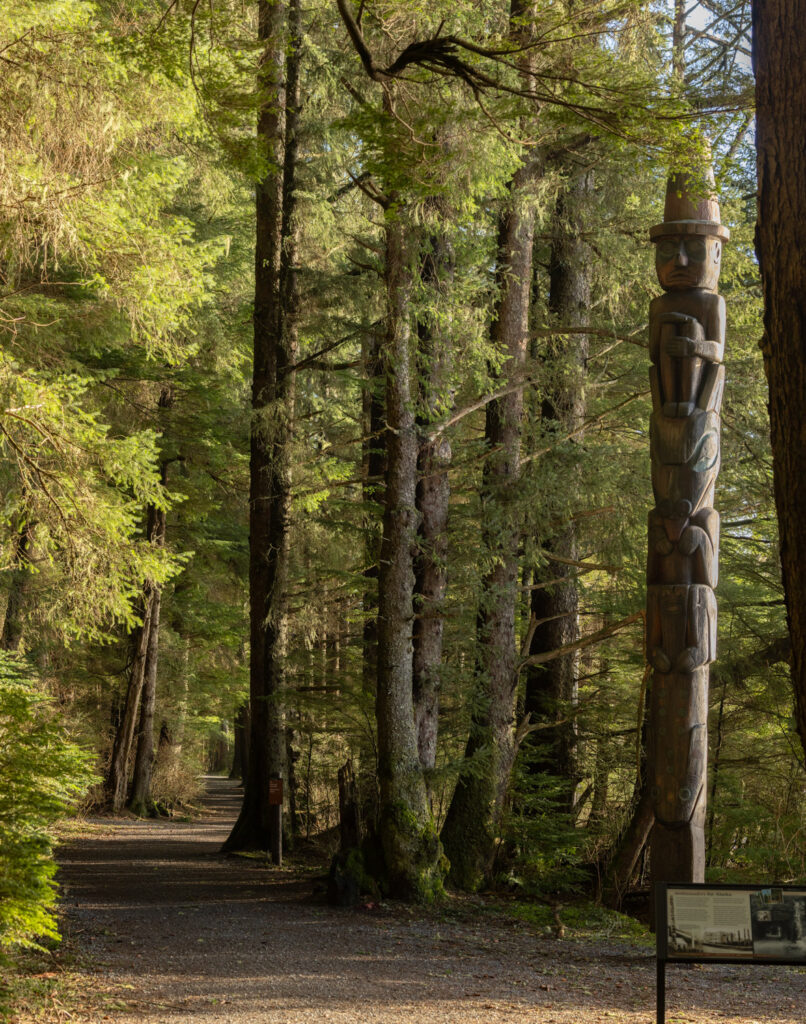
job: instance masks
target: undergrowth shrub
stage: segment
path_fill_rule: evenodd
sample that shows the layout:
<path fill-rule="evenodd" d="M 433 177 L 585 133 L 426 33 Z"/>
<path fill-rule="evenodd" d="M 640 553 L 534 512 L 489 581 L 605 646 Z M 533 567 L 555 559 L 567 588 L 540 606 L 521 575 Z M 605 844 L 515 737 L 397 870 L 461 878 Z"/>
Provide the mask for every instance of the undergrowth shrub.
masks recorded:
<path fill-rule="evenodd" d="M 154 803 L 163 811 L 171 812 L 180 809 L 188 809 L 199 803 L 204 793 L 204 784 L 198 774 L 198 765 L 192 756 L 185 756 L 173 746 L 168 745 L 160 747 L 153 772 L 151 794 Z"/>
<path fill-rule="evenodd" d="M 53 826 L 95 780 L 92 771 L 92 756 L 69 740 L 56 718 L 51 702 L 40 692 L 38 679 L 32 666 L 22 658 L 0 650 L 0 952 L 19 946 L 37 947 L 42 940 L 59 940 L 54 910 L 56 898 L 55 867 L 53 860 Z"/>

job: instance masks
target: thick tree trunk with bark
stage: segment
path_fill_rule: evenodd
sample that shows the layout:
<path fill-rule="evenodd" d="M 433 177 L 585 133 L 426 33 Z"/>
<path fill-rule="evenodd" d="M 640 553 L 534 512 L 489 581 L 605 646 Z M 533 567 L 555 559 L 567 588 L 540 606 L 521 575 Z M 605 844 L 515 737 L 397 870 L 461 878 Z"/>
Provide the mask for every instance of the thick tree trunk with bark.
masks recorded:
<path fill-rule="evenodd" d="M 424 776 L 419 757 L 413 705 L 413 669 L 412 654 L 414 566 L 418 522 L 416 500 L 418 441 L 412 402 L 411 345 L 408 305 L 412 284 L 410 237 L 398 210 L 392 209 L 387 220 L 386 269 L 387 319 L 383 358 L 386 384 L 387 458 L 383 527 L 380 557 L 378 623 L 378 676 L 376 700 L 379 758 L 380 810 L 379 830 L 390 894 L 406 898 L 429 898 L 441 889 L 440 844 L 432 823 Z"/>
<path fill-rule="evenodd" d="M 239 706 L 235 716 L 233 731 L 234 735 L 233 750 L 233 761 L 229 778 L 243 780 L 247 774 L 249 733 L 250 728 L 249 717 L 249 703 L 244 703 Z"/>
<path fill-rule="evenodd" d="M 418 377 L 420 392 L 417 419 L 419 449 L 416 504 L 420 519 L 418 533 L 419 547 L 415 561 L 415 616 L 413 638 L 413 671 L 414 707 L 419 755 L 423 769 L 428 773 L 435 768 L 438 730 L 439 697 L 444 617 L 443 606 L 447 585 L 447 529 L 450 495 L 448 472 L 452 453 L 450 443 L 442 433 L 432 439 L 429 433 L 447 408 L 450 349 L 442 337 L 437 318 L 424 313 L 418 323 Z M 444 235 L 435 234 L 426 242 L 420 265 L 421 282 L 429 290 L 433 310 L 437 308 L 439 291 L 447 285 L 452 273 L 453 257 Z"/>
<path fill-rule="evenodd" d="M 572 652 L 527 669 L 524 709 L 534 723 L 544 728 L 528 737 L 527 743 L 545 750 L 545 756 L 530 758 L 531 769 L 563 780 L 567 810 L 572 810 L 576 773 L 575 763 L 576 733 L 572 712 L 577 699 L 578 653 Z M 593 188 L 592 172 L 586 167 L 570 165 L 567 182 L 557 200 L 549 267 L 549 313 L 558 325 L 588 326 L 591 295 L 591 250 L 584 238 L 584 212 Z M 571 645 L 578 639 L 578 590 L 570 566 L 578 557 L 575 523 L 569 518 L 564 527 L 541 542 L 549 562 L 535 577 L 535 583 L 548 584 L 531 590 L 531 637 L 529 655 L 538 655 Z M 587 334 L 561 335 L 549 343 L 549 354 L 557 379 L 542 401 L 541 418 L 544 428 L 558 438 L 566 437 L 583 426 L 586 411 L 585 374 L 589 346 Z M 566 469 L 569 499 L 578 491 L 579 479 L 573 465 Z"/>
<path fill-rule="evenodd" d="M 797 729 L 806 752 L 806 508 L 806 308 L 806 261 L 803 242 L 806 231 L 806 62 L 806 0 L 753 0 L 753 40 L 756 81 L 756 136 L 759 192 L 756 248 L 759 260 L 765 301 L 763 350 L 768 381 L 775 493 L 779 523 L 781 560 L 792 651 L 791 662 Z"/>
<path fill-rule="evenodd" d="M 270 779 L 283 774 L 285 759 L 285 734 L 282 705 L 287 622 L 287 575 L 289 551 L 290 466 L 289 451 L 293 412 L 294 317 L 293 166 L 298 98 L 294 94 L 293 80 L 300 55 L 299 44 L 288 47 L 288 101 L 284 87 L 285 15 L 288 6 L 293 34 L 298 18 L 297 5 L 259 0 L 259 37 L 264 46 L 258 81 L 262 99 L 257 132 L 267 164 L 266 175 L 256 185 L 256 213 L 254 351 L 250 467 L 250 751 L 242 811 L 224 846 L 224 850 L 271 849 L 272 821 L 268 799 Z"/>
<path fill-rule="evenodd" d="M 363 444 L 362 449 L 362 496 L 364 504 L 364 559 L 362 606 L 363 619 L 362 640 L 362 705 L 368 717 L 362 737 L 357 785 L 363 820 L 371 830 L 375 828 L 378 810 L 377 753 L 372 724 L 369 720 L 370 708 L 374 710 L 377 685 L 378 606 L 378 586 L 380 543 L 380 527 L 383 511 L 386 464 L 385 443 L 385 405 L 381 358 L 381 336 L 379 330 L 369 329 L 365 334 L 362 347 L 364 378 L 362 397 Z"/>
<path fill-rule="evenodd" d="M 520 445 L 522 429 L 523 389 L 517 387 L 504 396 L 486 404 L 485 437 L 489 453 L 485 464 L 482 495 L 484 561 L 492 565 L 483 580 L 477 623 L 478 648 L 477 687 L 465 757 L 468 767 L 459 777 L 442 832 L 452 882 L 463 889 L 476 889 L 492 870 L 495 845 L 516 750 L 514 728 L 514 699 L 517 682 L 515 632 L 515 612 L 518 589 L 518 558 L 521 530 L 515 499 L 520 477 Z M 530 160 L 514 175 L 509 203 L 499 222 L 498 261 L 499 300 L 492 327 L 493 342 L 507 356 L 501 370 L 501 381 L 516 382 L 523 376 L 528 339 L 534 216 L 528 193 L 537 165 Z"/>

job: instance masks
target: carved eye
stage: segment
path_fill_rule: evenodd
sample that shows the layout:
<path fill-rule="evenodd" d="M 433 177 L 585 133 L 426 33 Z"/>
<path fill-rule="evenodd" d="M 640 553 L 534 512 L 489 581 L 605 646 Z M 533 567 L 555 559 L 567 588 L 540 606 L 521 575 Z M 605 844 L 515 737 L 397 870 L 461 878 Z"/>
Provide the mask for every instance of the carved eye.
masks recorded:
<path fill-rule="evenodd" d="M 692 794 L 690 788 L 686 787 L 682 787 L 679 792 L 679 797 L 681 801 L 686 801 L 690 799 Z"/>
<path fill-rule="evenodd" d="M 694 472 L 706 472 L 715 466 L 719 458 L 719 435 L 714 429 L 705 432 L 696 447 L 692 459 Z"/>

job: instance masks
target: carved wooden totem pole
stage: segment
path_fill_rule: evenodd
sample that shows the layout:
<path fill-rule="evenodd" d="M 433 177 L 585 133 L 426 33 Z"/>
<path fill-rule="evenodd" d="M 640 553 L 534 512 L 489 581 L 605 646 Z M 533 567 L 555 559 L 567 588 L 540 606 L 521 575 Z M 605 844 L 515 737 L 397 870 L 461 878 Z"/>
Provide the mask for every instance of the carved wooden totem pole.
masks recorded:
<path fill-rule="evenodd" d="M 717 293 L 722 244 L 730 234 L 721 224 L 718 204 L 714 198 L 691 198 L 688 177 L 676 174 L 668 183 L 664 222 L 649 231 L 656 248 L 656 270 L 664 293 L 650 304 L 650 378 L 653 408 L 650 424 L 651 469 L 655 508 L 649 513 L 647 583 L 647 656 L 654 670 L 650 702 L 649 776 L 655 817 L 651 846 L 652 875 L 655 881 L 703 881 L 707 758 L 707 725 L 709 664 L 716 658 L 717 606 L 714 592 L 718 571 L 719 516 L 712 506 L 720 461 L 720 412 L 724 381 L 725 302 Z"/>

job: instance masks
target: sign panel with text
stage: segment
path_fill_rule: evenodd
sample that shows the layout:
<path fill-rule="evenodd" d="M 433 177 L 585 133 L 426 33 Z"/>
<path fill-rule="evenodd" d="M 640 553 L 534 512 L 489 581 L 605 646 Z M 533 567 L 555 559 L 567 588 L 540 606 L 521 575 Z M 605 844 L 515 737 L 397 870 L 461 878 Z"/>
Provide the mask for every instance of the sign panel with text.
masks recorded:
<path fill-rule="evenodd" d="M 778 962 L 783 963 L 806 963 L 806 887 L 774 886 L 733 886 L 679 885 L 668 883 L 659 891 L 657 924 L 658 956 L 665 960 Z"/>

